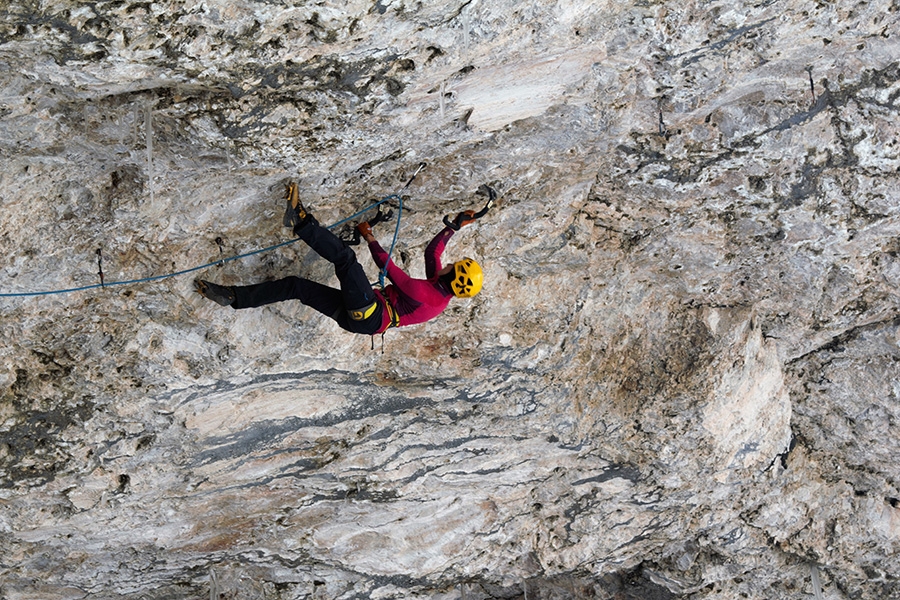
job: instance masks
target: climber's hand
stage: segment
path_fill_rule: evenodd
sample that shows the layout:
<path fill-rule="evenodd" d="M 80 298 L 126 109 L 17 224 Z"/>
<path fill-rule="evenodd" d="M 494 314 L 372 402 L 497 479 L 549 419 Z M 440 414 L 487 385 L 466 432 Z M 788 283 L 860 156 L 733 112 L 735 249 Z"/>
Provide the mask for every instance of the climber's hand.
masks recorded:
<path fill-rule="evenodd" d="M 368 221 L 364 221 L 359 223 L 356 228 L 360 235 L 367 243 L 373 241 L 374 239 L 372 228 Z"/>
<path fill-rule="evenodd" d="M 466 225 L 473 223 L 476 219 L 475 212 L 472 210 L 469 210 L 458 213 L 456 217 L 451 221 L 447 215 L 444 219 L 444 224 L 452 229 L 457 230 Z"/>
<path fill-rule="evenodd" d="M 466 210 L 458 214 L 454 222 L 460 228 L 464 226 L 475 222 L 476 218 L 475 211 L 471 210 Z"/>

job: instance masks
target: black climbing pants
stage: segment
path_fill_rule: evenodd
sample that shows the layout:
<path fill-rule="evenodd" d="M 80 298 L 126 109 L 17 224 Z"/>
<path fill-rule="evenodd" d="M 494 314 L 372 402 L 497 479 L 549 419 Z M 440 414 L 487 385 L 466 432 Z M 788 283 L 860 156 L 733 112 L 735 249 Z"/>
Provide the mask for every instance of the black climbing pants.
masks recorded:
<path fill-rule="evenodd" d="M 333 264 L 340 286 L 339 290 L 301 277 L 291 276 L 282 279 L 244 286 L 234 286 L 235 300 L 231 306 L 236 309 L 252 308 L 286 300 L 295 299 L 336 321 L 339 326 L 354 333 L 375 334 L 381 326 L 383 308 L 380 304 L 368 318 L 358 321 L 351 319 L 348 311 L 366 308 L 376 301 L 376 295 L 352 249 L 345 246 L 343 242 L 328 229 L 322 226 L 310 216 L 308 222 L 294 230 L 296 234 L 323 258 Z"/>

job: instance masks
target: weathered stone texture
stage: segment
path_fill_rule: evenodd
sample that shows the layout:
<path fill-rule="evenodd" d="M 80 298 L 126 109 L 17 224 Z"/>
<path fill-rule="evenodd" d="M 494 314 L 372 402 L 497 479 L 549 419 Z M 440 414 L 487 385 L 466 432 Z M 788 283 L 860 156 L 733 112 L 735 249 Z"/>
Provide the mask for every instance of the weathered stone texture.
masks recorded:
<path fill-rule="evenodd" d="M 456 598 L 747 599 L 799 598 L 900 599 L 900 375 L 900 167 L 898 6 L 895 1 L 644 2 L 162 1 L 7 1 L 0 4 L 0 294 L 65 289 L 114 282 L 180 271 L 288 240 L 281 221 L 283 183 L 293 178 L 321 221 L 332 224 L 400 188 L 421 160 L 429 164 L 406 193 L 394 260 L 417 277 L 424 273 L 420 254 L 446 214 L 481 205 L 477 185 L 490 182 L 501 194 L 496 210 L 452 239 L 444 258 L 476 257 L 488 271 L 483 293 L 422 326 L 389 332 L 382 341 L 352 336 L 297 302 L 237 313 L 204 301 L 191 290 L 194 274 L 235 285 L 294 273 L 333 282 L 329 267 L 300 243 L 165 280 L 50 295 L 0 298 L 0 595 L 4 598 Z M 391 226 L 375 231 L 387 245 Z"/>

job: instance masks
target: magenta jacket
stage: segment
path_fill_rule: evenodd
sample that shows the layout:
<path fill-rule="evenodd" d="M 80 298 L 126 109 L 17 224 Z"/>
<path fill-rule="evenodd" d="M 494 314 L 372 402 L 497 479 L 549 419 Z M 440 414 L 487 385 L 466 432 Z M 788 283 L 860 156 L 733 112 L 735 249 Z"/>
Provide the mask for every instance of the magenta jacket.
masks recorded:
<path fill-rule="evenodd" d="M 424 256 L 426 271 L 426 279 L 414 279 L 397 266 L 376 240 L 368 244 L 373 260 L 380 269 L 387 265 L 386 276 L 392 282 L 382 290 L 376 292 L 382 301 L 388 301 L 399 318 L 399 327 L 423 323 L 443 312 L 453 295 L 438 279 L 437 274 L 442 267 L 440 259 L 448 240 L 452 237 L 454 230 L 447 227 L 436 236 L 425 249 Z M 384 309 L 382 325 L 377 333 L 383 333 L 392 324 L 389 311 Z"/>

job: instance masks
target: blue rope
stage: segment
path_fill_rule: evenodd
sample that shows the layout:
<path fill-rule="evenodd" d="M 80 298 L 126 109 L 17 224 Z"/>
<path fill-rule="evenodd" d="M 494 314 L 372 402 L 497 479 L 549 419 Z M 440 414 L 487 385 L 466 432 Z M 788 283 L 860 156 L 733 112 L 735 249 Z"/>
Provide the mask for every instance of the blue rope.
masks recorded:
<path fill-rule="evenodd" d="M 45 296 L 70 293 L 106 287 L 121 286 L 157 281 L 182 275 L 220 265 L 277 249 L 298 242 L 299 237 L 267 247 L 229 257 L 187 269 L 150 277 L 101 283 L 79 287 L 36 292 L 0 293 L 0 298 Z M 400 214 L 402 210 L 402 198 L 397 195 L 390 195 L 366 207 L 354 214 L 326 227 L 331 230 L 361 216 L 368 211 L 394 198 L 398 199 L 400 206 L 394 236 L 388 258 L 393 254 L 394 247 L 398 238 L 400 225 Z M 387 269 L 386 263 L 380 274 L 379 281 L 383 288 Z"/>
<path fill-rule="evenodd" d="M 396 242 L 398 238 L 401 221 L 403 205 L 402 197 L 398 195 L 391 195 L 379 202 L 380 204 L 391 198 L 396 198 L 398 201 L 398 213 L 396 222 L 394 235 L 388 254 L 388 260 L 380 271 L 379 278 L 379 286 L 384 290 L 385 284 L 385 278 L 387 274 L 388 264 L 393 253 Z"/>

